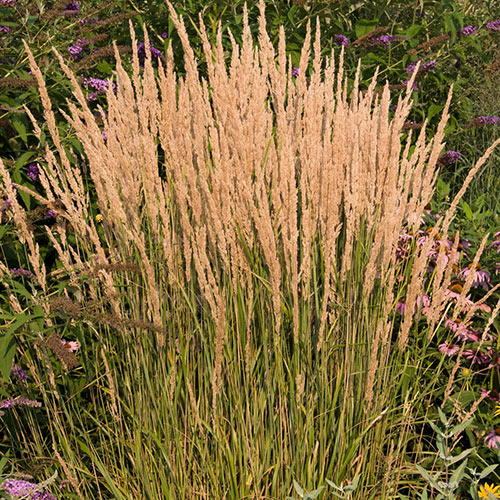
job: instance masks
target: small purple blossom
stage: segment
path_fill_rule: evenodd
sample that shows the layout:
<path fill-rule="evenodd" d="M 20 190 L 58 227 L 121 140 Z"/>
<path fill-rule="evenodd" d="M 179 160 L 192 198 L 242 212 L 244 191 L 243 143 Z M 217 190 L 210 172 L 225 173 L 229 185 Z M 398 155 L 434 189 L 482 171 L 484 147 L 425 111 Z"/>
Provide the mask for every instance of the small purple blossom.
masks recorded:
<path fill-rule="evenodd" d="M 348 39 L 345 35 L 341 34 L 335 34 L 333 40 L 336 45 L 346 46 L 349 42 L 348 43 Z"/>
<path fill-rule="evenodd" d="M 2 5 L 5 5 L 12 6 L 17 4 L 17 0 L 1 0 Z"/>
<path fill-rule="evenodd" d="M 7 26 L 0 25 L 0 33 L 7 33 L 11 31 L 11 28 Z"/>
<path fill-rule="evenodd" d="M 500 431 L 497 435 L 497 430 L 492 430 L 485 438 L 484 442 L 488 447 L 490 449 L 494 449 L 492 448 L 498 449 L 500 446 Z"/>
<path fill-rule="evenodd" d="M 28 498 L 32 500 L 57 500 L 54 496 L 42 489 L 37 484 L 24 480 L 13 479 L 9 478 L 4 481 L 1 485 L 1 488 L 5 490 L 6 493 L 15 499 L 24 498 Z"/>
<path fill-rule="evenodd" d="M 80 5 L 74 0 L 72 0 L 72 2 L 66 5 L 65 10 L 70 11 L 79 11 L 80 7 Z"/>
<path fill-rule="evenodd" d="M 418 85 L 416 81 L 414 81 L 412 85 L 412 89 L 415 91 L 419 90 L 418 89 Z M 409 79 L 408 79 L 402 82 L 404 83 L 402 84 L 407 85 L 409 83 Z M 413 121 L 409 123 L 411 124 L 415 124 L 417 123 Z"/>
<path fill-rule="evenodd" d="M 28 380 L 28 376 L 24 370 L 20 367 L 17 365 L 13 365 L 11 369 L 11 375 L 15 376 L 18 379 L 22 381 L 26 381 Z"/>
<path fill-rule="evenodd" d="M 379 46 L 384 45 L 382 46 L 386 47 L 390 46 L 393 42 L 402 40 L 403 38 L 398 36 L 388 35 L 383 35 L 370 39 L 370 44 L 372 45 Z"/>
<path fill-rule="evenodd" d="M 438 161 L 442 164 L 447 166 L 452 165 L 458 162 L 461 158 L 461 153 L 460 153 L 456 151 L 449 150 L 439 157 Z"/>
<path fill-rule="evenodd" d="M 109 81 L 101 79 L 92 77 L 88 78 L 83 78 L 83 85 L 88 89 L 89 87 L 95 90 L 87 95 L 87 100 L 96 100 L 98 95 L 102 94 L 106 92 L 109 86 Z M 116 84 L 112 81 L 112 86 L 113 90 L 116 90 Z"/>
<path fill-rule="evenodd" d="M 0 207 L 0 212 L 2 212 L 6 210 L 6 209 L 12 205 L 12 202 L 9 200 L 5 200 Z"/>
<path fill-rule="evenodd" d="M 477 119 L 479 123 L 484 124 L 489 124 L 493 125 L 499 123 L 500 121 L 500 117 L 496 116 L 481 116 Z"/>
<path fill-rule="evenodd" d="M 420 66 L 419 71 L 420 72 L 429 72 L 435 69 L 437 65 L 438 64 L 434 61 L 430 61 Z M 420 60 L 415 62 L 408 65 L 405 70 L 407 74 L 411 74 L 416 69 L 417 65 Z"/>
<path fill-rule="evenodd" d="M 34 274 L 30 271 L 25 269 L 19 268 L 11 268 L 10 271 L 13 276 L 21 277 L 25 276 L 30 278 L 34 278 Z"/>
<path fill-rule="evenodd" d="M 444 153 L 447 155 L 449 164 L 450 163 L 454 163 L 458 162 L 461 158 L 461 153 L 457 151 L 449 150 L 448 150 Z"/>
<path fill-rule="evenodd" d="M 77 39 L 77 43 L 68 47 L 68 50 L 75 60 L 80 58 L 79 57 L 81 56 L 81 52 L 85 49 L 85 47 L 94 41 L 93 39 Z"/>
<path fill-rule="evenodd" d="M 467 36 L 472 35 L 477 33 L 477 29 L 472 25 L 468 25 L 470 26 L 465 26 L 465 27 L 461 29 L 460 34 L 464 36 Z"/>
<path fill-rule="evenodd" d="M 55 218 L 58 214 L 57 212 L 51 209 L 49 209 L 44 216 L 44 218 L 45 220 Z"/>
<path fill-rule="evenodd" d="M 11 408 L 17 406 L 40 407 L 43 405 L 40 402 L 22 397 L 18 397 L 16 398 L 11 398 L 4 400 L 0 402 L 0 408 Z"/>
<path fill-rule="evenodd" d="M 26 174 L 32 181 L 36 181 L 38 179 L 39 173 L 39 169 L 36 163 L 29 163 L 28 166 Z"/>
<path fill-rule="evenodd" d="M 165 40 L 166 39 L 168 38 L 168 34 L 165 32 L 164 31 L 161 35 L 160 34 L 161 38 Z"/>
<path fill-rule="evenodd" d="M 497 32 L 500 31 L 500 19 L 495 21 L 489 22 L 485 25 L 487 29 L 493 32 Z"/>
<path fill-rule="evenodd" d="M 292 77 L 293 77 L 297 78 L 299 75 L 299 68 L 297 67 L 293 67 L 292 70 Z"/>
<path fill-rule="evenodd" d="M 93 18 L 80 19 L 80 24 L 84 25 L 87 24 L 94 24 L 100 21 L 101 20 L 97 17 L 91 17 Z"/>
<path fill-rule="evenodd" d="M 144 67 L 144 62 L 146 58 L 146 54 L 145 43 L 141 41 L 138 45 L 137 52 L 139 60 L 140 67 Z M 154 47 L 153 42 L 150 42 L 150 47 L 149 49 L 151 56 L 152 59 L 156 59 L 161 58 L 162 54 L 160 50 Z"/>

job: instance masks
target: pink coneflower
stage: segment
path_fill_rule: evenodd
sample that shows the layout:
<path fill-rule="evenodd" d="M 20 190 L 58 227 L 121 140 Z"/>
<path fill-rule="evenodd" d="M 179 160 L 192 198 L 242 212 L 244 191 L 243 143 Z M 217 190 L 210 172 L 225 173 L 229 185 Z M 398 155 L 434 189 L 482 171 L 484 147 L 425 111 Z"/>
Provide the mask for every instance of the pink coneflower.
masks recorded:
<path fill-rule="evenodd" d="M 481 286 L 484 290 L 488 290 L 492 287 L 489 273 L 486 271 L 481 269 L 477 263 L 474 272 L 474 278 L 472 283 L 472 287 L 476 288 Z M 471 272 L 474 265 L 472 262 L 471 264 L 457 274 L 458 277 L 465 280 Z"/>
<path fill-rule="evenodd" d="M 462 341 L 475 342 L 479 341 L 479 336 L 477 332 L 471 329 L 468 329 L 466 325 L 462 323 L 462 321 L 458 318 L 454 320 L 448 319 L 445 322 L 445 327 L 449 329 L 456 334 L 457 338 Z"/>
<path fill-rule="evenodd" d="M 500 428 L 497 428 L 493 430 L 485 437 L 485 443 L 488 447 L 490 449 L 494 449 L 492 448 L 498 449 L 500 446 Z"/>
<path fill-rule="evenodd" d="M 80 347 L 80 345 L 78 341 L 68 341 L 64 339 L 61 339 L 61 342 L 66 349 L 71 352 L 76 352 Z"/>
<path fill-rule="evenodd" d="M 494 390 L 487 390 L 483 388 L 481 388 L 481 392 L 480 393 L 482 397 L 485 393 L 486 395 L 486 399 L 488 399 L 491 401 L 499 402 L 500 404 L 500 395 L 498 391 Z"/>
<path fill-rule="evenodd" d="M 497 249 L 497 253 L 500 253 L 500 232 L 496 232 L 498 233 L 495 233 L 494 238 L 497 238 L 488 246 L 488 250 L 489 249 L 496 247 Z"/>
<path fill-rule="evenodd" d="M 444 342 L 443 344 L 439 345 L 438 350 L 443 354 L 448 355 L 446 356 L 451 356 L 457 352 L 460 348 L 456 345 L 448 342 Z"/>
<path fill-rule="evenodd" d="M 490 363 L 491 359 L 488 354 L 484 353 L 480 352 L 482 351 L 469 349 L 464 351 L 463 350 L 463 355 L 465 358 L 473 363 L 475 363 L 483 365 Z"/>

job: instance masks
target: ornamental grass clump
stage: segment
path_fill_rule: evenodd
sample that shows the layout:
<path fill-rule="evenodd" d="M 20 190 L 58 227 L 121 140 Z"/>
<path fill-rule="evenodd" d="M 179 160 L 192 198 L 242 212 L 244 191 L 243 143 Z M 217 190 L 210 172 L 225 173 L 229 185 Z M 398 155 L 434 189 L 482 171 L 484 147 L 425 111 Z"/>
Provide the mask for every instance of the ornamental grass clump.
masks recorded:
<path fill-rule="evenodd" d="M 57 275 L 48 274 L 7 169 L 0 160 L 0 195 L 10 203 L 7 210 L 26 249 L 33 277 L 33 306 L 45 314 L 36 345 L 23 347 L 30 354 L 32 374 L 47 420 L 15 420 L 7 430 L 20 458 L 56 456 L 76 499 L 251 498 L 285 498 L 295 478 L 308 489 L 328 478 L 338 484 L 362 475 L 353 498 L 393 498 L 403 483 L 407 456 L 418 459 L 422 448 L 411 428 L 429 405 L 439 366 L 427 392 L 420 390 L 426 357 L 446 300 L 452 263 L 441 244 L 430 284 L 426 280 L 429 252 L 440 235 L 445 239 L 460 197 L 497 142 L 482 157 L 444 217 L 436 221 L 428 238 L 401 265 L 396 256 L 401 231 L 417 232 L 434 191 L 451 91 L 435 136 L 427 140 L 425 122 L 414 142 L 411 130 L 401 145 L 402 130 L 411 108 L 411 91 L 418 65 L 392 115 L 388 83 L 378 97 L 375 76 L 366 92 L 359 92 L 359 67 L 351 93 L 343 74 L 343 51 L 322 60 L 320 32 L 308 29 L 296 77 L 286 56 L 282 29 L 277 54 L 267 33 L 262 0 L 257 49 L 254 45 L 245 8 L 242 46 L 234 42 L 229 69 L 225 64 L 221 28 L 212 47 L 200 18 L 208 79 L 201 78 L 182 20 L 169 8 L 184 49 L 186 77 L 176 75 L 172 48 L 153 64 L 150 50 L 141 61 L 132 29 L 132 75 L 128 76 L 116 46 L 116 87 L 106 85 L 107 113 L 86 98 L 79 81 L 56 51 L 56 55 L 75 92 L 65 116 L 83 147 L 98 205 L 93 208 L 79 168 L 62 146 L 43 77 L 28 49 L 32 71 L 38 83 L 54 151 L 47 147 L 38 178 L 45 197 L 18 185 L 44 206 L 57 206 L 57 224 L 42 226 L 61 263 Z M 81 341 L 78 351 L 70 354 L 54 330 L 62 329 Z M 416 311 L 426 293 L 427 324 Z M 0 261 L 1 281 L 10 282 L 10 270 Z M 54 304 L 54 295 L 65 297 L 64 314 Z M 399 296 L 405 296 L 405 312 L 396 314 Z M 32 117 L 35 133 L 41 138 L 41 128 Z M 10 300 L 16 304 L 15 288 L 10 288 Z M 146 31 L 143 46 L 151 47 Z M 457 252 L 458 234 L 451 252 Z"/>

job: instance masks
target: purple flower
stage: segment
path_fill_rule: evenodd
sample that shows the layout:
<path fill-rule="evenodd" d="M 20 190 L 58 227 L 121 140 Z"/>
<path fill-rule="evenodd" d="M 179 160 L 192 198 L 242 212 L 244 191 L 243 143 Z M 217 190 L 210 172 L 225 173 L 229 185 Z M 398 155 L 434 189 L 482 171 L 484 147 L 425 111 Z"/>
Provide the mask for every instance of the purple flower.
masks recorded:
<path fill-rule="evenodd" d="M 79 11 L 80 7 L 80 6 L 75 0 L 71 0 L 73 1 L 71 3 L 66 5 L 65 10 L 72 11 Z"/>
<path fill-rule="evenodd" d="M 93 24 L 97 23 L 100 19 L 98 17 L 94 17 L 92 18 L 80 19 L 80 24 L 84 25 L 85 24 Z"/>
<path fill-rule="evenodd" d="M 16 5 L 17 1 L 18 0 L 1 0 L 2 5 L 7 5 L 9 6 Z"/>
<path fill-rule="evenodd" d="M 0 33 L 7 33 L 11 31 L 10 27 L 6 26 L 0 25 Z"/>
<path fill-rule="evenodd" d="M 32 181 L 36 181 L 37 180 L 39 175 L 39 171 L 38 167 L 36 163 L 29 163 L 28 166 L 26 174 Z"/>
<path fill-rule="evenodd" d="M 412 85 L 412 89 L 416 91 L 418 90 L 418 85 L 416 81 L 414 81 Z M 408 79 L 404 81 L 403 84 L 406 85 L 409 83 L 409 79 Z M 411 124 L 415 124 L 417 122 L 412 121 Z"/>
<path fill-rule="evenodd" d="M 373 38 L 370 40 L 370 44 L 378 46 L 382 45 L 386 47 L 390 46 L 392 42 L 398 41 L 403 39 L 402 37 L 390 35 L 381 35 L 381 36 Z"/>
<path fill-rule="evenodd" d="M 30 278 L 34 278 L 34 274 L 30 271 L 25 269 L 19 268 L 11 268 L 10 271 L 13 276 L 21 277 L 25 276 Z"/>
<path fill-rule="evenodd" d="M 477 29 L 472 25 L 470 25 L 465 27 L 460 31 L 461 35 L 466 36 L 472 35 L 477 33 Z"/>
<path fill-rule="evenodd" d="M 485 397 L 491 401 L 493 401 L 500 402 L 500 394 L 495 390 L 487 390 L 483 388 L 481 388 L 481 396 L 484 394 L 487 396 Z"/>
<path fill-rule="evenodd" d="M 456 151 L 450 150 L 448 150 L 444 153 L 447 155 L 448 159 L 448 163 L 454 163 L 458 162 L 461 158 L 461 153 Z"/>
<path fill-rule="evenodd" d="M 146 56 L 145 43 L 141 41 L 138 45 L 137 51 L 139 59 L 140 66 L 143 67 Z M 150 48 L 149 48 L 151 56 L 152 59 L 156 59 L 160 58 L 162 54 L 160 50 L 154 47 L 153 42 L 150 42 Z"/>
<path fill-rule="evenodd" d="M 492 248 L 497 247 L 497 253 L 500 253 L 500 232 L 496 232 L 494 236 L 496 239 L 493 243 L 488 246 L 488 249 Z"/>
<path fill-rule="evenodd" d="M 89 93 L 87 97 L 88 100 L 96 100 L 98 95 L 106 92 L 109 86 L 109 82 L 106 80 L 91 77 L 83 79 L 83 84 L 87 90 L 90 86 L 95 91 L 90 93 Z M 116 90 L 116 84 L 112 81 L 112 86 L 113 90 Z"/>
<path fill-rule="evenodd" d="M 299 68 L 297 67 L 293 67 L 292 70 L 292 77 L 293 77 L 297 78 L 299 75 Z"/>
<path fill-rule="evenodd" d="M 348 39 L 345 35 L 341 34 L 335 34 L 333 40 L 336 45 L 340 45 L 345 46 L 348 44 Z"/>
<path fill-rule="evenodd" d="M 13 365 L 11 369 L 11 375 L 12 375 L 18 378 L 18 379 L 22 381 L 26 381 L 28 380 L 28 376 L 24 370 L 20 367 L 16 365 Z"/>
<path fill-rule="evenodd" d="M 12 205 L 12 202 L 9 200 L 5 200 L 0 207 L 0 212 L 2 212 Z"/>
<path fill-rule="evenodd" d="M 93 40 L 91 39 L 78 39 L 75 45 L 68 46 L 68 50 L 73 57 L 74 59 L 78 59 L 80 55 L 80 54 L 84 49 L 86 46 L 93 42 Z"/>
<path fill-rule="evenodd" d="M 430 61 L 420 66 L 419 72 L 429 72 L 436 68 L 437 64 L 435 61 Z M 417 63 L 420 61 L 416 61 L 416 62 L 409 64 L 405 70 L 407 74 L 411 74 L 416 69 Z"/>
<path fill-rule="evenodd" d="M 469 350 L 463 350 L 463 354 L 465 358 L 473 363 L 476 363 L 484 365 L 488 364 L 491 360 L 489 355 L 478 350 L 467 349 Z"/>
<path fill-rule="evenodd" d="M 161 38 L 165 40 L 167 37 L 168 39 L 168 34 L 165 32 L 164 31 L 161 35 L 160 34 Z"/>
<path fill-rule="evenodd" d="M 489 124 L 496 124 L 500 122 L 500 117 L 494 116 L 481 116 L 477 119 L 479 123 L 484 124 L 484 123 Z"/>
<path fill-rule="evenodd" d="M 4 489 L 6 493 L 14 498 L 28 498 L 32 500 L 57 500 L 54 496 L 42 489 L 36 484 L 24 480 L 12 479 L 8 478 L 1 485 L 2 489 Z"/>
<path fill-rule="evenodd" d="M 485 443 L 488 447 L 490 449 L 494 448 L 497 449 L 500 447 L 500 429 L 495 429 L 490 432 L 485 438 Z"/>
<path fill-rule="evenodd" d="M 422 70 L 428 72 L 429 72 L 435 69 L 437 65 L 438 64 L 434 61 L 429 61 L 422 66 Z"/>
<path fill-rule="evenodd" d="M 57 212 L 51 209 L 50 208 L 44 216 L 44 219 L 50 219 L 55 218 L 58 214 Z"/>
<path fill-rule="evenodd" d="M 443 344 L 439 345 L 438 350 L 443 354 L 448 355 L 446 356 L 451 356 L 456 353 L 459 349 L 459 346 L 456 345 L 448 342 L 444 342 Z"/>
<path fill-rule="evenodd" d="M 456 151 L 448 150 L 442 155 L 437 159 L 440 164 L 448 166 L 457 163 L 461 158 L 461 153 L 460 153 Z"/>
<path fill-rule="evenodd" d="M 493 32 L 497 32 L 500 31 L 500 19 L 495 21 L 489 22 L 485 25 L 487 29 Z"/>
<path fill-rule="evenodd" d="M 40 407 L 43 405 L 40 402 L 22 397 L 18 397 L 16 398 L 11 398 L 4 400 L 0 402 L 0 408 L 11 408 L 17 406 Z"/>
<path fill-rule="evenodd" d="M 486 291 L 492 287 L 489 274 L 487 271 L 483 270 L 477 264 L 476 267 L 473 272 L 474 272 L 474 276 L 472 284 L 472 287 L 476 288 L 481 287 Z M 472 270 L 473 263 L 469 265 L 458 273 L 457 277 L 463 279 L 467 279 Z"/>

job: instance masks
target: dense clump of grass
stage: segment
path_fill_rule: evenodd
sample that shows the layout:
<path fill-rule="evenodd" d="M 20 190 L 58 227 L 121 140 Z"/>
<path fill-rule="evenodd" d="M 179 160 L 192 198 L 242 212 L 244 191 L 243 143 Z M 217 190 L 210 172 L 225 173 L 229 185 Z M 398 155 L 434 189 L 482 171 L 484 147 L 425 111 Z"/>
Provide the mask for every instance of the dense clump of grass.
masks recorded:
<path fill-rule="evenodd" d="M 69 103 L 66 118 L 84 148 L 103 224 L 95 224 L 80 171 L 61 144 L 43 77 L 29 51 L 32 71 L 37 80 L 55 151 L 46 150 L 46 166 L 39 175 L 46 198 L 18 185 L 45 206 L 57 206 L 57 224 L 44 227 L 72 287 L 60 291 L 61 298 L 54 300 L 57 281 L 48 275 L 7 171 L 0 160 L 1 188 L 28 254 L 38 292 L 32 302 L 44 311 L 46 332 L 68 330 L 81 340 L 80 367 L 65 374 L 56 363 L 68 364 L 63 352 L 53 359 L 54 334 L 42 332 L 28 359 L 48 418 L 13 419 L 9 431 L 20 458 L 52 456 L 59 463 L 75 497 L 82 499 L 284 498 L 294 479 L 309 488 L 328 478 L 338 483 L 362 474 L 355 498 L 390 498 L 403 487 L 406 461 L 421 459 L 423 446 L 413 427 L 432 403 L 441 363 L 423 391 L 418 385 L 429 365 L 424 362 L 444 305 L 454 259 L 446 259 L 442 244 L 430 289 L 425 290 L 428 253 L 435 239 L 447 233 L 460 196 L 499 140 L 480 159 L 444 218 L 437 221 L 426 243 L 401 267 L 395 256 L 401 230 L 416 232 L 434 189 L 451 91 L 435 136 L 427 141 L 425 122 L 413 144 L 411 132 L 403 149 L 400 136 L 411 108 L 411 88 L 418 66 L 391 119 L 388 84 L 379 96 L 375 91 L 376 79 L 361 93 L 357 77 L 350 98 L 343 74 L 343 52 L 322 60 L 319 28 L 312 43 L 309 28 L 296 79 L 286 58 L 283 31 L 277 55 L 267 35 L 262 1 L 258 49 L 254 47 L 245 10 L 242 46 L 234 43 L 230 68 L 226 68 L 220 30 L 214 47 L 200 24 L 209 80 L 201 79 L 182 21 L 170 10 L 185 51 L 185 78 L 176 76 L 171 47 L 156 76 L 148 53 L 142 70 L 133 36 L 133 76 L 126 74 L 116 47 L 116 93 L 109 84 L 101 129 L 73 73 L 58 54 L 60 64 L 74 88 L 75 103 Z M 415 311 L 424 291 L 430 295 L 428 322 L 424 327 Z M 406 291 L 406 312 L 402 317 L 395 315 L 397 300 Z"/>

